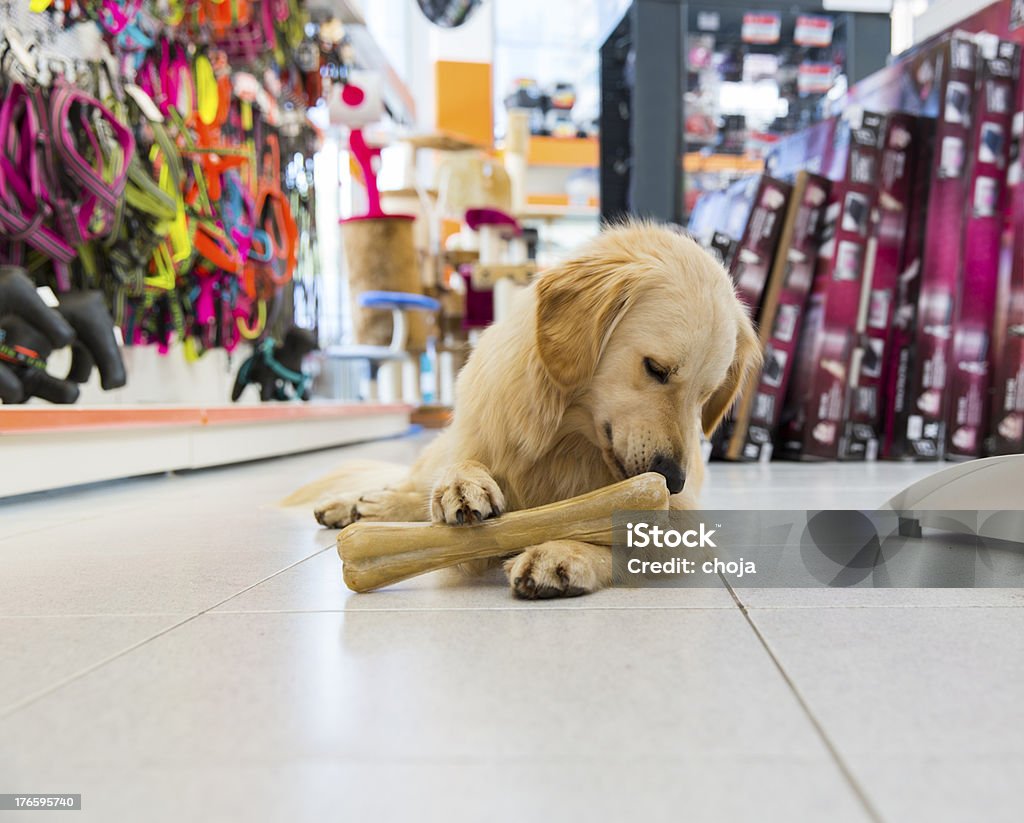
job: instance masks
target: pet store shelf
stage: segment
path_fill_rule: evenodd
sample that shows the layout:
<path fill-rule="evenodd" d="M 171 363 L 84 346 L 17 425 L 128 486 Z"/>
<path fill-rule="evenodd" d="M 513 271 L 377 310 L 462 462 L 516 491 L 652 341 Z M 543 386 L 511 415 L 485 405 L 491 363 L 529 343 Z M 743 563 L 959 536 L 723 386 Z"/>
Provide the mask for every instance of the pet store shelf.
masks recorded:
<path fill-rule="evenodd" d="M 490 148 L 479 141 L 467 139 L 457 134 L 449 132 L 433 132 L 408 135 L 400 138 L 404 142 L 416 149 L 447 151 L 485 150 Z"/>
<path fill-rule="evenodd" d="M 599 163 L 599 142 L 597 138 L 563 138 L 540 136 L 531 136 L 528 144 L 527 161 L 530 166 L 556 166 L 576 168 L 596 168 Z"/>
<path fill-rule="evenodd" d="M 411 407 L 399 404 L 347 404 L 314 402 L 307 404 L 285 404 L 213 406 L 0 407 L 0 444 L 5 464 L 22 466 L 18 473 L 0 473 L 0 498 L 68 486 L 169 471 L 204 468 L 372 440 L 403 434 L 409 428 Z"/>
<path fill-rule="evenodd" d="M 538 196 L 530 195 L 524 208 L 516 212 L 516 217 L 521 220 L 598 219 L 599 209 L 596 202 L 585 205 L 577 204 L 569 204 L 567 196 Z"/>
<path fill-rule="evenodd" d="M 687 173 L 735 172 L 750 173 L 760 173 L 764 171 L 764 159 L 746 157 L 737 155 L 689 153 L 684 155 L 683 166 Z"/>

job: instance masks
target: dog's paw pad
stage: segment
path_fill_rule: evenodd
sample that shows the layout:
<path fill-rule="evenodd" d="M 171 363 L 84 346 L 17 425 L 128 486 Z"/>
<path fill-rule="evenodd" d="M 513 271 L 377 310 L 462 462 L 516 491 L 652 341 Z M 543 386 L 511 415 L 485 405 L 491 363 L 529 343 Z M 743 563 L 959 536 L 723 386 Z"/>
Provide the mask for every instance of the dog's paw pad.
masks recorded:
<path fill-rule="evenodd" d="M 596 575 L 586 560 L 554 543 L 547 546 L 534 547 L 506 561 L 505 570 L 514 595 L 519 598 L 529 600 L 579 596 L 593 591 L 598 587 Z"/>
<path fill-rule="evenodd" d="M 465 474 L 454 472 L 436 485 L 431 498 L 431 517 L 434 522 L 452 525 L 470 525 L 480 523 L 487 519 L 499 516 L 504 512 L 505 504 L 503 495 L 497 484 L 483 468 L 472 470 Z"/>

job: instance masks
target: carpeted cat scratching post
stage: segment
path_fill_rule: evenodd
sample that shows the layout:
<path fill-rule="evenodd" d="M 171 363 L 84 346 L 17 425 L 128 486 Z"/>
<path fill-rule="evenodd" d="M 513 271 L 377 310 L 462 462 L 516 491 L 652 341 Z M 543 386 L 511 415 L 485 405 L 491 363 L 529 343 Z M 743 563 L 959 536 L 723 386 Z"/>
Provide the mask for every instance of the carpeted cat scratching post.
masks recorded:
<path fill-rule="evenodd" d="M 372 213 L 342 221 L 342 236 L 349 276 L 351 309 L 355 324 L 356 341 L 361 344 L 387 346 L 392 340 L 392 319 L 390 313 L 361 308 L 356 303 L 359 295 L 367 291 L 383 291 L 422 294 L 418 261 L 413 236 L 413 215 L 384 215 L 377 200 L 377 215 Z M 407 313 L 408 332 L 407 350 L 418 354 L 426 349 L 427 316 L 419 312 Z"/>
<path fill-rule="evenodd" d="M 356 343 L 385 347 L 392 341 L 392 318 L 390 313 L 360 307 L 357 299 L 366 291 L 400 292 L 411 294 L 423 294 L 413 232 L 414 215 L 389 215 L 383 211 L 376 177 L 381 149 L 367 144 L 362 129 L 384 114 L 378 79 L 373 73 L 355 72 L 342 87 L 339 94 L 330 100 L 331 120 L 350 127 L 349 147 L 359 166 L 367 197 L 367 212 L 341 221 L 342 238 L 348 272 L 351 314 L 354 320 Z M 407 337 L 406 350 L 415 355 L 426 350 L 427 318 L 422 312 L 408 312 L 407 317 Z"/>

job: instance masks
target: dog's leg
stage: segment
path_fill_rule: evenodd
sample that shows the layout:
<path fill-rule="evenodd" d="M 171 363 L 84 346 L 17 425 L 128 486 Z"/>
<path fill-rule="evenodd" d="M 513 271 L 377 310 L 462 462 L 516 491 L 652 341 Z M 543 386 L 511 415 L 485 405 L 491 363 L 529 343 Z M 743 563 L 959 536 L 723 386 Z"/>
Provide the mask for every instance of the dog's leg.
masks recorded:
<path fill-rule="evenodd" d="M 486 468 L 477 461 L 465 460 L 447 468 L 434 486 L 431 496 L 430 508 L 431 518 L 435 523 L 458 525 L 477 523 L 504 513 L 506 506 L 503 493 Z"/>
<path fill-rule="evenodd" d="M 317 521 L 328 528 L 342 528 L 359 520 L 392 521 L 423 521 L 428 519 L 428 498 L 426 492 L 408 487 L 390 489 L 386 488 L 372 491 L 337 496 L 321 502 L 314 510 L 314 515 Z"/>
<path fill-rule="evenodd" d="M 589 593 L 610 585 L 612 574 L 612 556 L 609 548 L 574 540 L 555 540 L 536 545 L 505 561 L 504 568 L 514 595 L 523 599 L 540 599 L 576 596 Z"/>

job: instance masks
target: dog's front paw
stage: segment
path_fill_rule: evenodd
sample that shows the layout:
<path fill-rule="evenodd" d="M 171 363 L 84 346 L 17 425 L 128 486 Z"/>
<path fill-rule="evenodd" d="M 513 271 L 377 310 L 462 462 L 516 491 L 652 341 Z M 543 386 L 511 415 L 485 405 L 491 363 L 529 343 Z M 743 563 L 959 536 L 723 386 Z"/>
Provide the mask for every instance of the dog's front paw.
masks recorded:
<path fill-rule="evenodd" d="M 316 521 L 328 528 L 343 528 L 355 522 L 365 519 L 378 520 L 383 518 L 384 512 L 386 491 L 347 495 L 323 501 L 313 510 Z"/>
<path fill-rule="evenodd" d="M 526 599 L 542 599 L 578 596 L 592 592 L 607 584 L 610 579 L 610 552 L 599 547 L 568 540 L 551 541 L 529 548 L 522 553 L 505 561 L 504 568 L 515 597 Z"/>
<path fill-rule="evenodd" d="M 455 525 L 473 524 L 501 514 L 505 511 L 505 500 L 500 488 L 483 465 L 475 461 L 464 461 L 446 470 L 431 494 L 431 517 L 434 522 Z"/>
<path fill-rule="evenodd" d="M 361 514 L 359 510 L 359 495 L 346 495 L 321 501 L 314 509 L 314 516 L 318 523 L 328 528 L 343 528 L 361 519 Z"/>

